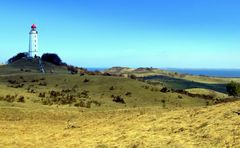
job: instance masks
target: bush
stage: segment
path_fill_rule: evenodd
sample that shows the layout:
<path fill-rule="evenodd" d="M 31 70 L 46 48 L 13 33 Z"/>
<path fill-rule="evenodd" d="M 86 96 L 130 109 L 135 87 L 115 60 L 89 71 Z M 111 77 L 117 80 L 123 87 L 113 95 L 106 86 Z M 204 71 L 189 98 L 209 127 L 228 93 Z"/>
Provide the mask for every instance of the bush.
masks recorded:
<path fill-rule="evenodd" d="M 90 81 L 89 79 L 84 79 L 83 82 L 86 83 Z"/>
<path fill-rule="evenodd" d="M 137 76 L 132 74 L 129 76 L 130 78 L 136 80 L 137 78 Z"/>
<path fill-rule="evenodd" d="M 19 102 L 24 103 L 25 101 L 24 96 L 20 96 L 17 100 L 17 102 Z"/>
<path fill-rule="evenodd" d="M 77 74 L 78 72 L 78 68 L 73 66 L 67 66 L 68 71 L 72 74 Z"/>
<path fill-rule="evenodd" d="M 114 90 L 114 86 L 112 86 L 108 89 L 110 90 Z"/>
<path fill-rule="evenodd" d="M 164 93 L 170 92 L 170 91 L 167 87 L 163 87 L 160 91 Z"/>
<path fill-rule="evenodd" d="M 89 98 L 89 91 L 85 90 L 83 90 L 79 95 L 78 93 L 78 97 L 83 98 Z"/>
<path fill-rule="evenodd" d="M 131 96 L 133 94 L 131 92 L 127 92 L 125 95 L 127 96 Z"/>
<path fill-rule="evenodd" d="M 12 63 L 19 60 L 23 58 L 26 58 L 27 57 L 27 53 L 19 53 L 15 56 L 14 56 L 8 60 L 8 63 Z"/>
<path fill-rule="evenodd" d="M 0 101 L 4 101 L 12 103 L 13 102 L 14 102 L 17 96 L 18 95 L 6 95 L 5 97 L 1 96 L 0 99 Z"/>
<path fill-rule="evenodd" d="M 164 108 L 166 108 L 166 100 L 162 99 L 164 100 L 161 100 L 162 106 Z"/>
<path fill-rule="evenodd" d="M 119 103 L 126 104 L 124 100 L 121 96 L 116 96 L 112 95 L 113 101 L 117 103 Z"/>
<path fill-rule="evenodd" d="M 47 82 L 41 82 L 40 81 L 39 86 L 47 86 Z"/>
<path fill-rule="evenodd" d="M 101 103 L 97 101 L 93 100 L 88 101 L 84 100 L 81 100 L 73 105 L 76 107 L 80 107 L 91 108 L 92 104 L 96 106 L 101 106 Z"/>
<path fill-rule="evenodd" d="M 42 55 L 41 59 L 44 61 L 57 65 L 62 65 L 63 64 L 62 61 L 58 55 L 53 53 L 46 53 Z"/>
<path fill-rule="evenodd" d="M 43 93 L 39 93 L 39 97 L 43 98 L 46 97 L 46 93 L 44 91 Z"/>
<path fill-rule="evenodd" d="M 109 73 L 105 72 L 101 75 L 106 76 L 113 76 Z"/>
<path fill-rule="evenodd" d="M 226 89 L 230 97 L 231 96 L 236 96 L 234 97 L 239 96 L 240 96 L 240 84 L 232 81 L 231 83 L 230 81 L 230 83 L 226 85 Z"/>

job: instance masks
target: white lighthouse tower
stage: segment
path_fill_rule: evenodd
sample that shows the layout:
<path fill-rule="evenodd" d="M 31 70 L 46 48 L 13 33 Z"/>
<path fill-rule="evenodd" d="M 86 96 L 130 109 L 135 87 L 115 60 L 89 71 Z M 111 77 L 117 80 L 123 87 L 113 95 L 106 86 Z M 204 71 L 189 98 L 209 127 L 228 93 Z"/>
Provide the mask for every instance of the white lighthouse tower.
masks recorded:
<path fill-rule="evenodd" d="M 29 34 L 29 51 L 28 55 L 30 58 L 34 58 L 34 57 L 38 56 L 38 31 L 35 29 L 37 28 L 35 24 L 34 23 L 31 27 L 31 30 Z"/>

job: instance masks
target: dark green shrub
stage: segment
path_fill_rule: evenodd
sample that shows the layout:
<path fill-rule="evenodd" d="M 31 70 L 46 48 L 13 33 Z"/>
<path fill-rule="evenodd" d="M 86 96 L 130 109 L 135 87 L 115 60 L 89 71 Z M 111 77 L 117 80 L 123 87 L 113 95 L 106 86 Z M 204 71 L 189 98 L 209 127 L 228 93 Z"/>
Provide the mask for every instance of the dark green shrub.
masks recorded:
<path fill-rule="evenodd" d="M 149 89 L 149 86 L 143 85 L 145 86 L 141 86 L 145 89 Z"/>
<path fill-rule="evenodd" d="M 112 86 L 108 89 L 110 90 L 114 90 L 114 86 Z"/>
<path fill-rule="evenodd" d="M 170 92 L 170 91 L 167 87 L 163 87 L 160 91 L 164 93 Z"/>
<path fill-rule="evenodd" d="M 18 53 L 17 55 L 13 57 L 8 60 L 8 63 L 12 63 L 19 60 L 23 58 L 26 58 L 27 57 L 27 53 Z"/>
<path fill-rule="evenodd" d="M 240 96 L 240 84 L 232 81 L 231 83 L 230 81 L 230 83 L 226 85 L 226 89 L 229 95 L 232 96 L 236 96 L 234 97 L 239 96 Z"/>
<path fill-rule="evenodd" d="M 84 79 L 83 82 L 86 83 L 90 81 L 89 79 Z"/>
<path fill-rule="evenodd" d="M 89 91 L 85 90 L 84 90 L 77 96 L 80 98 L 89 98 Z"/>
<path fill-rule="evenodd" d="M 78 72 L 78 68 L 73 66 L 67 66 L 68 71 L 72 74 L 77 74 Z"/>
<path fill-rule="evenodd" d="M 46 53 L 42 55 L 41 59 L 44 61 L 57 65 L 62 65 L 63 64 L 62 61 L 58 55 L 53 53 Z"/>
<path fill-rule="evenodd" d="M 125 95 L 127 96 L 131 96 L 133 94 L 131 92 L 127 92 Z"/>
<path fill-rule="evenodd" d="M 47 95 L 46 94 L 44 91 L 43 93 L 39 93 L 39 97 L 43 98 Z"/>
<path fill-rule="evenodd" d="M 113 101 L 117 103 L 119 103 L 126 104 L 124 100 L 121 96 L 116 96 L 112 95 Z"/>
<path fill-rule="evenodd" d="M 162 99 L 164 100 L 161 100 L 161 102 L 164 109 L 166 106 L 166 100 Z"/>
<path fill-rule="evenodd" d="M 39 86 L 47 86 L 47 82 L 41 82 L 40 81 Z"/>
<path fill-rule="evenodd" d="M 73 105 L 76 107 L 85 107 L 86 105 L 84 101 L 82 100 L 81 100 Z"/>
<path fill-rule="evenodd" d="M 25 103 L 25 99 L 24 96 L 20 96 L 17 100 L 17 102 Z"/>
<path fill-rule="evenodd" d="M 129 76 L 130 78 L 136 80 L 137 78 L 137 76 L 132 74 Z"/>
<path fill-rule="evenodd" d="M 14 102 L 16 97 L 18 96 L 14 95 L 16 96 L 9 95 L 6 95 L 5 101 L 10 102 Z"/>

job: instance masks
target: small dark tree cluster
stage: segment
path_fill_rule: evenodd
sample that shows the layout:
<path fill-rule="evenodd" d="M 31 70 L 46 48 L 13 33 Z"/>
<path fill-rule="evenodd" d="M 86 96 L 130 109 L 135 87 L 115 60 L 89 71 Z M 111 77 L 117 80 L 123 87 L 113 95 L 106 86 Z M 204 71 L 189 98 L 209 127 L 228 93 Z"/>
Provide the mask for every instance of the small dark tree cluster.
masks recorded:
<path fill-rule="evenodd" d="M 236 96 L 234 97 L 239 96 L 240 96 L 240 84 L 232 81 L 233 82 L 231 82 L 228 84 L 226 86 L 227 91 L 230 96 Z"/>
<path fill-rule="evenodd" d="M 46 53 L 42 55 L 41 59 L 44 61 L 57 65 L 62 65 L 63 64 L 62 61 L 58 55 L 53 53 Z"/>
<path fill-rule="evenodd" d="M 12 63 L 21 59 L 27 57 L 27 53 L 19 53 L 15 56 L 14 56 L 8 60 L 8 63 Z"/>
<path fill-rule="evenodd" d="M 135 80 L 137 79 L 137 76 L 133 74 L 132 74 L 128 77 Z"/>

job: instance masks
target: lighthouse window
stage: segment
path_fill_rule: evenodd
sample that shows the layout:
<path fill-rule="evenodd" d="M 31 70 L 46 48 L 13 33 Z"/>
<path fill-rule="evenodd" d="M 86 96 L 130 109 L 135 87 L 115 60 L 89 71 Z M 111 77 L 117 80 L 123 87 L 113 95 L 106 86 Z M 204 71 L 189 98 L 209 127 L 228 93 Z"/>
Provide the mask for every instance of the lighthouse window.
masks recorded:
<path fill-rule="evenodd" d="M 35 46 L 36 48 L 36 45 Z"/>

